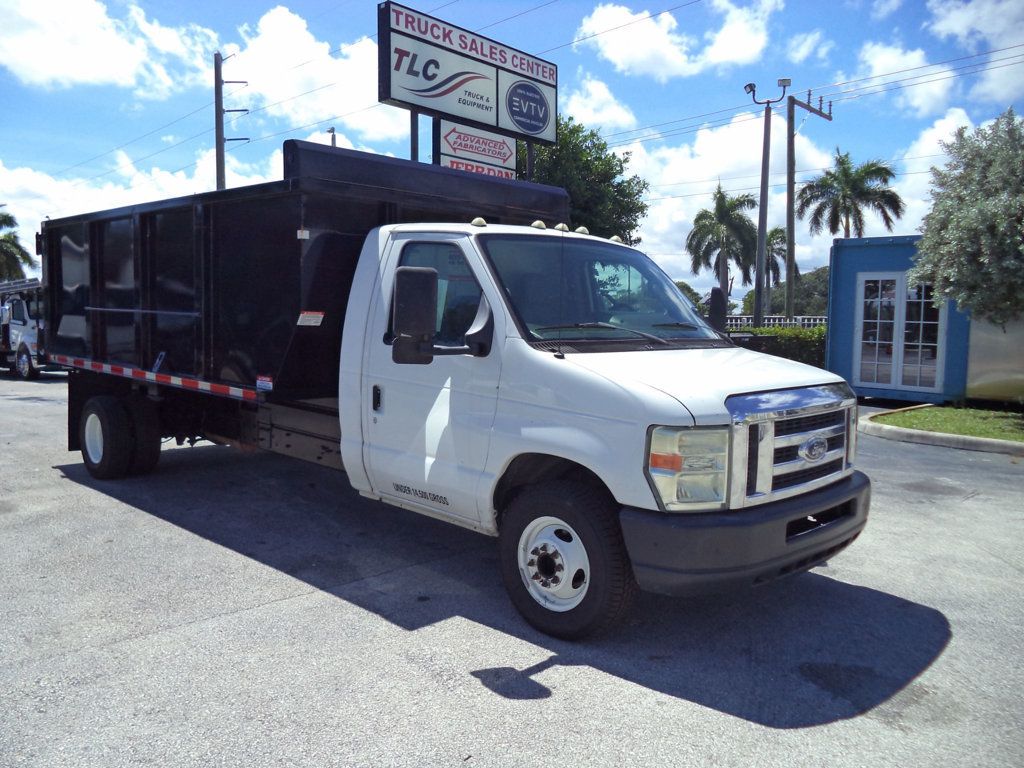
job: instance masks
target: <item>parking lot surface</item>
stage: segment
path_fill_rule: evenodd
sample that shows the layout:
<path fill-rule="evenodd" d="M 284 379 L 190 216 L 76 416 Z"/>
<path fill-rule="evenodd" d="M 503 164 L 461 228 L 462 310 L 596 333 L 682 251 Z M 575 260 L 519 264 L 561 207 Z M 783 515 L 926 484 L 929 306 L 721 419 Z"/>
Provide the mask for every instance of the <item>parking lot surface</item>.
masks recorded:
<path fill-rule="evenodd" d="M 1024 766 L 1024 459 L 860 436 L 860 462 L 875 484 L 868 528 L 853 546 L 828 564 L 779 584 L 739 595 L 683 601 L 644 594 L 627 626 L 582 644 L 557 641 L 532 631 L 516 614 L 502 589 L 494 540 L 358 497 L 342 474 L 281 457 L 212 446 L 166 448 L 154 475 L 118 481 L 96 482 L 66 447 L 66 384 L 59 375 L 34 382 L 0 381 L 0 766 L 642 766 Z"/>

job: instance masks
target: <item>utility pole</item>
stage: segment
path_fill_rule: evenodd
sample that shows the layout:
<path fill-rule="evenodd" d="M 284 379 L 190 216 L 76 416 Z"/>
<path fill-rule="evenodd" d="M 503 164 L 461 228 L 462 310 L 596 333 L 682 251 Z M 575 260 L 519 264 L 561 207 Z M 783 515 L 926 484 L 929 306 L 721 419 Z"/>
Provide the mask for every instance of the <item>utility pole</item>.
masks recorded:
<path fill-rule="evenodd" d="M 218 50 L 214 55 L 215 119 L 215 149 L 216 171 L 216 189 L 221 190 L 226 188 L 225 175 L 225 142 L 230 141 L 248 141 L 248 138 L 236 138 L 224 139 L 224 113 L 229 112 L 242 112 L 247 113 L 248 109 L 236 109 L 224 110 L 223 105 L 223 87 L 224 83 L 248 85 L 247 81 L 223 81 L 222 76 L 222 65 L 224 60 Z"/>
<path fill-rule="evenodd" d="M 808 90 L 806 103 L 801 101 L 790 95 L 787 101 L 787 204 L 786 223 L 786 279 L 785 312 L 787 320 L 794 319 L 795 295 L 795 149 L 795 107 L 798 106 L 828 121 L 832 121 L 832 101 L 829 102 L 827 114 L 822 111 L 823 98 L 819 97 L 818 109 L 810 105 L 812 91 Z"/>
<path fill-rule="evenodd" d="M 754 328 L 763 326 L 764 306 L 764 286 L 766 267 L 767 195 L 770 149 L 771 105 L 783 99 L 791 82 L 790 78 L 779 78 L 778 85 L 783 88 L 782 95 L 776 99 L 758 100 L 756 96 L 756 85 L 752 83 L 745 84 L 744 91 L 751 96 L 755 104 L 765 104 L 762 160 L 757 247 L 755 269 Z"/>

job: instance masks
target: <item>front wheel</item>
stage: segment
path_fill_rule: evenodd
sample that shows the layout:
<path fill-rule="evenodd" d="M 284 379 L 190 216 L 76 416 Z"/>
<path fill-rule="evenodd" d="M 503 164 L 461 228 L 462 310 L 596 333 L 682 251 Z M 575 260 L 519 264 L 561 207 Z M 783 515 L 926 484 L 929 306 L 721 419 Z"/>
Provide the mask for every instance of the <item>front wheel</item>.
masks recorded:
<path fill-rule="evenodd" d="M 24 380 L 33 380 L 38 378 L 39 374 L 39 370 L 34 366 L 29 349 L 23 345 L 18 348 L 16 359 L 16 371 L 19 377 Z"/>
<path fill-rule="evenodd" d="M 502 577 L 513 604 L 528 622 L 541 632 L 564 639 L 577 639 L 608 628 L 622 620 L 635 599 L 638 590 L 622 537 L 614 501 L 600 488 L 576 482 L 558 482 L 527 488 L 515 498 L 503 516 L 499 540 Z"/>

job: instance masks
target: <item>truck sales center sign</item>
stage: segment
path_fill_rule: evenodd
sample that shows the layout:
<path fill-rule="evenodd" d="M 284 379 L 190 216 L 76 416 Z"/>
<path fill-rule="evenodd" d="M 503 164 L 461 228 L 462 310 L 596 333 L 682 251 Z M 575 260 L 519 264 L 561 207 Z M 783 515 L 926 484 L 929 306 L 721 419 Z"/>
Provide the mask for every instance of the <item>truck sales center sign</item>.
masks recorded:
<path fill-rule="evenodd" d="M 385 2 L 378 7 L 379 100 L 435 116 L 445 117 L 517 138 L 547 143 L 556 142 L 557 69 L 555 65 L 471 32 L 391 2 Z"/>

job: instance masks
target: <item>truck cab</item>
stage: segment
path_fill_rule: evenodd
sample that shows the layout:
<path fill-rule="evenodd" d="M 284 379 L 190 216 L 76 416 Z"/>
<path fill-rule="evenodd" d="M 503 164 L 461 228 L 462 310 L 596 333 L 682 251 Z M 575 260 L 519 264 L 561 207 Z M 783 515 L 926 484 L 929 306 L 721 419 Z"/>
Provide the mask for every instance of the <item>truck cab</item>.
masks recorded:
<path fill-rule="evenodd" d="M 386 226 L 368 240 L 353 282 L 365 288 L 350 298 L 341 355 L 340 400 L 363 403 L 362 409 L 341 410 L 342 455 L 351 483 L 367 495 L 499 537 L 505 583 L 517 607 L 532 624 L 553 635 L 579 636 L 615 619 L 635 588 L 676 595 L 762 584 L 820 563 L 853 542 L 866 521 L 869 483 L 854 469 L 857 403 L 845 381 L 822 370 L 736 347 L 710 327 L 656 265 L 638 250 L 581 233 L 489 224 L 480 219 L 472 225 Z"/>
<path fill-rule="evenodd" d="M 9 368 L 16 376 L 28 380 L 37 378 L 40 370 L 45 364 L 45 353 L 42 347 L 43 309 L 43 297 L 40 281 L 35 278 L 0 283 L 0 364 Z"/>

